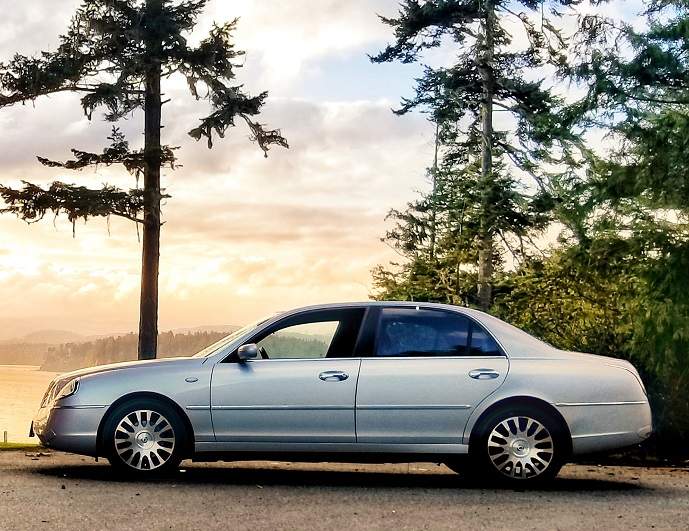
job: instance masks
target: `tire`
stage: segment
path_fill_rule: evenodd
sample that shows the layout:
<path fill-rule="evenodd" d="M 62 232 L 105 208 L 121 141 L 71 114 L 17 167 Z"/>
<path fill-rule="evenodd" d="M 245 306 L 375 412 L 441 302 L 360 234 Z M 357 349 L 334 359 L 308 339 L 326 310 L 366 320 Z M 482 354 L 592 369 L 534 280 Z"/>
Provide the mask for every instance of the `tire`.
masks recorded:
<path fill-rule="evenodd" d="M 186 430 L 178 414 L 170 407 L 160 401 L 147 399 L 137 399 L 125 403 L 117 407 L 109 416 L 103 431 L 104 445 L 107 459 L 117 469 L 130 475 L 149 476 L 164 474 L 176 469 L 181 461 L 184 453 L 186 438 Z"/>
<path fill-rule="evenodd" d="M 532 406 L 519 406 L 501 409 L 491 414 L 482 422 L 470 443 L 470 464 L 472 474 L 479 480 L 485 479 L 492 483 L 527 486 L 544 482 L 553 478 L 558 474 L 566 459 L 568 446 L 566 436 L 557 421 L 550 415 Z"/>

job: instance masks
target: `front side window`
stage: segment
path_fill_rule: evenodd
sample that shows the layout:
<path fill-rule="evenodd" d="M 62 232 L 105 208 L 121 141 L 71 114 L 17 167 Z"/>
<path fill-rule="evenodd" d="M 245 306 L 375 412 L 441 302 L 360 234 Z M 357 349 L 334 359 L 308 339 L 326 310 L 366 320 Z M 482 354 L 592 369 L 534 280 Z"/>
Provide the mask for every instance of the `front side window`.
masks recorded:
<path fill-rule="evenodd" d="M 362 307 L 313 311 L 287 317 L 262 332 L 252 340 L 257 344 L 262 359 L 309 359 L 351 357 L 355 346 L 365 311 Z"/>
<path fill-rule="evenodd" d="M 257 344 L 262 355 L 265 353 L 269 359 L 301 358 L 302 359 L 325 358 L 329 350 L 340 322 L 334 321 L 322 322 L 294 325 L 274 332 L 261 340 Z"/>
<path fill-rule="evenodd" d="M 452 312 L 409 308 L 383 308 L 376 343 L 376 356 L 386 357 L 433 356 L 492 356 L 503 355 L 491 335 L 478 324 L 466 316 Z"/>

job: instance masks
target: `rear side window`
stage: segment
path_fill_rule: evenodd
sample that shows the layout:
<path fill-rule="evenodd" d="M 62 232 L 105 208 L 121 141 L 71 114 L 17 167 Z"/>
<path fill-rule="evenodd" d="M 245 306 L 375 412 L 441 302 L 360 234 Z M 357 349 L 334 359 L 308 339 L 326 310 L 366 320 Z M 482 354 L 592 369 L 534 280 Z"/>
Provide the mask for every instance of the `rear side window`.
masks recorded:
<path fill-rule="evenodd" d="M 408 308 L 383 308 L 376 343 L 376 356 L 385 357 L 454 356 L 498 356 L 503 355 L 496 342 L 484 328 L 469 318 L 458 313 L 436 310 Z"/>

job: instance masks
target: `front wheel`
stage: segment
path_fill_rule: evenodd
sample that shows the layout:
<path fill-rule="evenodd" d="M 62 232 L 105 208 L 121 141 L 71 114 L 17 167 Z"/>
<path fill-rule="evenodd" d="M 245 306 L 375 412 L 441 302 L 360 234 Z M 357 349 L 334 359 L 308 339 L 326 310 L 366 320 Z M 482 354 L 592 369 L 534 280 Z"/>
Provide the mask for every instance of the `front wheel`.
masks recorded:
<path fill-rule="evenodd" d="M 549 415 L 533 407 L 523 406 L 502 409 L 490 414 L 481 424 L 476 435 L 470 443 L 470 455 L 472 471 L 480 478 L 484 478 L 502 483 L 528 485 L 554 478 L 564 463 L 567 452 L 566 438 L 557 422 Z"/>
<path fill-rule="evenodd" d="M 153 400 L 138 399 L 122 404 L 114 410 L 107 420 L 103 433 L 106 455 L 110 463 L 115 467 L 130 474 L 145 475 L 163 474 L 177 468 L 182 458 L 186 437 L 184 425 L 175 411 L 164 403 Z"/>

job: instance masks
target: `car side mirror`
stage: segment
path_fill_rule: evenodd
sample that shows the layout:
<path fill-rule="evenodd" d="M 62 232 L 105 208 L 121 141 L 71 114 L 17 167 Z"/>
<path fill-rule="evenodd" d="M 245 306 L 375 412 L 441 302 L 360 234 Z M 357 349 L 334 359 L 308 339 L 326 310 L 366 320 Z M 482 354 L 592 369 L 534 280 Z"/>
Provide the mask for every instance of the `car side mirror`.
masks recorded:
<path fill-rule="evenodd" d="M 256 359 L 259 353 L 257 344 L 251 343 L 240 346 L 237 352 L 239 361 L 246 361 L 252 359 Z"/>

